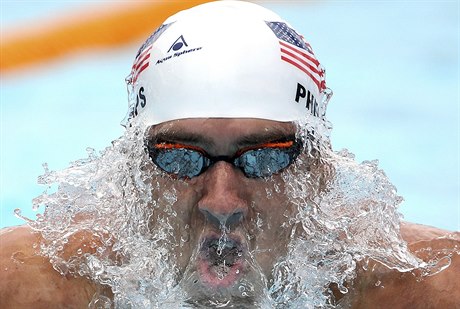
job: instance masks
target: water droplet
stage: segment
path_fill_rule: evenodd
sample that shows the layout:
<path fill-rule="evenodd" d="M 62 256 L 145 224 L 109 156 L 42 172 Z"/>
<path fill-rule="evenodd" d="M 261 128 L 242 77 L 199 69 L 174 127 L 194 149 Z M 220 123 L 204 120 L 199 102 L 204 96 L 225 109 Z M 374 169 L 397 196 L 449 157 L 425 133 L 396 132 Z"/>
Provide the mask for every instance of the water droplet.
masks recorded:
<path fill-rule="evenodd" d="M 272 190 L 268 188 L 264 189 L 266 190 L 266 195 L 268 199 L 272 199 L 273 198 L 272 191 Z"/>
<path fill-rule="evenodd" d="M 43 163 L 42 166 L 44 170 L 44 173 L 47 174 L 49 173 L 49 168 L 47 163 Z"/>
<path fill-rule="evenodd" d="M 21 213 L 22 213 L 21 209 L 17 208 L 15 210 L 14 208 L 14 213 L 16 217 L 21 218 Z"/>
<path fill-rule="evenodd" d="M 187 225 L 183 231 L 182 229 L 181 236 L 181 245 L 183 245 L 183 244 L 188 242 L 190 239 L 190 233 L 187 227 Z"/>
<path fill-rule="evenodd" d="M 348 288 L 347 288 L 341 284 L 339 284 L 338 288 L 341 293 L 344 294 L 348 293 Z"/>
<path fill-rule="evenodd" d="M 17 263 L 23 264 L 25 260 L 26 256 L 23 252 L 18 251 L 18 252 L 13 253 L 11 257 L 12 260 Z"/>

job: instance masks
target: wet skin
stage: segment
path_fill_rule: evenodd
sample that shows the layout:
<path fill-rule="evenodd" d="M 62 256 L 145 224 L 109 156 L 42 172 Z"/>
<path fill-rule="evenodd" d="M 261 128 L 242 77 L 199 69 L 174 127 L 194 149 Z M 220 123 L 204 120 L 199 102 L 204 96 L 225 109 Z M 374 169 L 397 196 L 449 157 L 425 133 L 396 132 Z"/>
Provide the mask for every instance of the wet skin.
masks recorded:
<path fill-rule="evenodd" d="M 246 260 L 254 259 L 264 275 L 269 279 L 271 269 L 278 258 L 284 255 L 291 230 L 289 226 L 280 227 L 294 210 L 285 197 L 280 175 L 273 175 L 273 182 L 246 177 L 240 170 L 225 162 L 218 162 L 201 175 L 192 179 L 180 180 L 167 176 L 159 178 L 163 188 L 176 188 L 177 201 L 172 205 L 177 216 L 173 224 L 177 241 L 186 233 L 190 239 L 174 248 L 178 267 L 182 273 L 188 270 L 198 270 L 201 285 L 212 289 L 229 290 L 242 279 L 259 280 Z M 40 236 L 25 226 L 3 230 L 0 236 L 0 308 L 84 308 L 98 289 L 110 296 L 109 291 L 81 277 L 62 276 L 54 270 L 47 259 L 39 256 L 33 245 L 42 241 Z M 351 292 L 340 301 L 349 304 L 354 308 L 442 308 L 453 308 L 460 303 L 460 293 L 457 285 L 460 274 L 460 255 L 453 253 L 451 266 L 441 273 L 418 282 L 411 273 L 403 274 L 379 265 L 372 271 L 358 271 L 358 278 L 349 284 Z M 214 156 L 231 156 L 242 148 L 293 135 L 296 127 L 288 123 L 249 119 L 190 119 L 164 123 L 151 128 L 148 135 L 151 140 L 159 139 L 199 147 Z M 430 259 L 425 248 L 432 248 L 430 255 L 447 248 L 460 247 L 459 235 L 455 232 L 450 239 L 443 238 L 447 231 L 411 224 L 404 224 L 401 229 L 403 238 L 408 242 L 411 250 L 424 260 Z M 230 221 L 227 234 L 230 239 L 229 259 L 231 274 L 227 272 L 223 281 L 216 278 L 215 253 L 211 248 L 216 239 L 222 234 L 220 222 Z M 95 241 L 90 234 L 82 232 L 71 239 L 64 250 L 70 256 L 79 248 L 90 251 L 88 243 Z M 280 191 L 269 198 L 266 193 L 266 188 L 273 188 L 273 183 L 280 183 Z M 168 213 L 160 209 L 151 226 Z M 235 252 L 243 254 L 241 260 L 231 255 Z M 376 280 L 380 280 L 382 288 L 375 285 Z M 156 192 L 155 198 L 162 199 Z M 194 259 L 194 252 L 199 256 Z"/>
<path fill-rule="evenodd" d="M 286 222 L 293 209 L 284 195 L 274 194 L 269 198 L 266 190 L 273 187 L 273 182 L 280 185 L 280 192 L 284 191 L 280 175 L 274 175 L 270 182 L 259 178 L 249 178 L 239 169 L 227 162 L 219 161 L 213 165 L 200 175 L 191 179 L 179 180 L 172 177 L 165 177 L 160 180 L 162 188 L 175 187 L 177 194 L 177 201 L 172 207 L 178 214 L 174 221 L 177 238 L 184 233 L 183 229 L 187 225 L 190 239 L 187 243 L 177 248 L 178 267 L 182 272 L 188 267 L 198 270 L 201 284 L 207 288 L 222 289 L 234 287 L 240 278 L 257 276 L 252 268 L 252 257 L 268 279 L 274 262 L 285 253 L 291 229 Z M 292 124 L 265 120 L 249 119 L 188 119 L 168 122 L 152 127 L 148 135 L 149 140 L 181 144 L 200 148 L 212 156 L 232 156 L 240 150 L 276 140 L 294 138 L 296 127 Z M 227 259 L 218 259 L 210 243 L 215 244 L 222 234 L 222 225 L 226 225 L 229 249 L 221 255 L 227 255 Z M 198 261 L 191 261 L 192 253 L 198 251 Z M 229 267 L 223 271 L 224 264 Z"/>

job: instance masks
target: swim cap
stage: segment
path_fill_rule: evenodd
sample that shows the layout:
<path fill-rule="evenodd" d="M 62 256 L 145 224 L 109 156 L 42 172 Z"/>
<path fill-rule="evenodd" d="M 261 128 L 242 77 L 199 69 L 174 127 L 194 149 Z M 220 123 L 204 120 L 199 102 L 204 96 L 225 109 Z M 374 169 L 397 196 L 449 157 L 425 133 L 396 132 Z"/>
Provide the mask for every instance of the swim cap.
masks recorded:
<path fill-rule="evenodd" d="M 140 48 L 135 59 L 131 73 L 127 80 L 131 96 L 129 121 L 146 125 L 152 125 L 175 119 L 219 117 L 230 118 L 257 118 L 281 121 L 290 121 L 303 119 L 307 113 L 320 118 L 324 117 L 326 104 L 330 94 L 326 89 L 324 70 L 316 58 L 309 44 L 286 22 L 273 12 L 255 4 L 239 1 L 218 1 L 200 5 L 178 13 L 168 18 L 147 40 Z"/>

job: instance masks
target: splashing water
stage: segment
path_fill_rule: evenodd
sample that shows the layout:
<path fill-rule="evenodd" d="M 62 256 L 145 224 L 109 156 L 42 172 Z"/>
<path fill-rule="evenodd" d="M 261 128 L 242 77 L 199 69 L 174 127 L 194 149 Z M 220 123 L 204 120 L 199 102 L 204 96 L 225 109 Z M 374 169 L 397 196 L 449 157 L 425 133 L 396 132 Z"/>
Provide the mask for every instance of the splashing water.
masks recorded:
<path fill-rule="evenodd" d="M 329 286 L 334 283 L 342 294 L 347 294 L 346 282 L 354 278 L 358 262 L 373 259 L 400 271 L 407 271 L 426 266 L 410 254 L 399 233 L 400 215 L 396 210 L 402 200 L 375 161 L 357 164 L 349 151 L 332 152 L 329 143 L 330 124 L 310 119 L 298 126 L 298 134 L 305 142 L 305 150 L 293 166 L 282 173 L 283 185 L 271 178 L 265 180 L 267 200 L 286 194 L 294 210 L 285 212 L 282 227 L 291 235 L 286 254 L 276 260 L 270 275 L 265 273 L 255 257 L 265 248 L 251 247 L 255 235 L 263 234 L 265 230 L 274 228 L 259 212 L 245 230 L 249 236 L 241 242 L 252 249 L 244 256 L 228 236 L 230 230 L 223 224 L 214 252 L 224 261 L 216 267 L 221 267 L 224 277 L 234 259 L 243 258 L 253 275 L 241 279 L 229 293 L 211 293 L 196 285 L 198 278 L 197 271 L 191 262 L 199 258 L 200 248 L 194 248 L 188 257 L 183 248 L 193 247 L 192 227 L 180 221 L 175 204 L 180 201 L 175 183 L 152 165 L 144 148 L 144 132 L 137 127 L 128 128 L 123 136 L 98 155 L 88 148 L 89 158 L 74 162 L 64 171 L 45 171 L 38 181 L 49 188 L 32 202 L 35 210 L 45 206 L 45 212 L 35 220 L 26 219 L 28 224 L 43 235 L 42 254 L 49 257 L 55 269 L 63 274 L 76 274 L 110 287 L 114 299 L 102 293 L 95 295 L 91 303 L 91 308 L 164 308 L 217 307 L 304 308 L 334 308 Z M 183 260 L 189 261 L 185 268 L 180 266 Z"/>

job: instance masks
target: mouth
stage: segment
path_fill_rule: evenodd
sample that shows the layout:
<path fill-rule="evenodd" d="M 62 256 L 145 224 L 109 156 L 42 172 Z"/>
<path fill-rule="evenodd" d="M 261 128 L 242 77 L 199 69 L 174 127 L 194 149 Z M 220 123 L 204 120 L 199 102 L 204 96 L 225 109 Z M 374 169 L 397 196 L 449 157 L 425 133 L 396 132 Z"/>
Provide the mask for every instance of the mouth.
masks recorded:
<path fill-rule="evenodd" d="M 200 253 L 197 266 L 198 272 L 201 280 L 206 286 L 214 288 L 227 288 L 235 284 L 242 275 L 244 270 L 243 247 L 238 238 L 228 235 L 218 237 L 213 235 L 209 237 L 205 238 L 200 249 Z"/>

